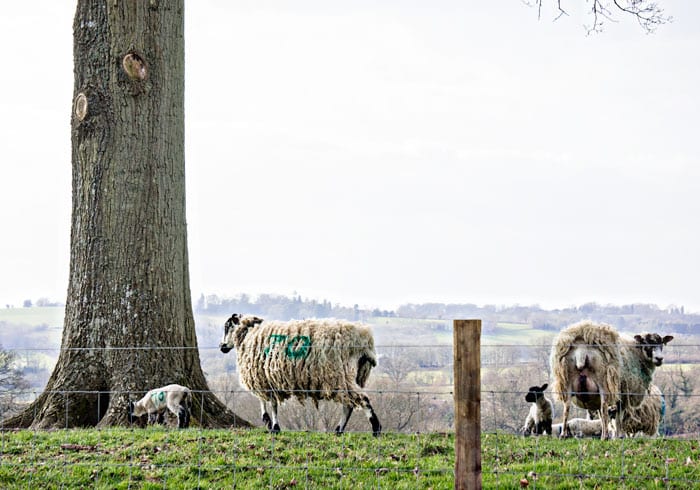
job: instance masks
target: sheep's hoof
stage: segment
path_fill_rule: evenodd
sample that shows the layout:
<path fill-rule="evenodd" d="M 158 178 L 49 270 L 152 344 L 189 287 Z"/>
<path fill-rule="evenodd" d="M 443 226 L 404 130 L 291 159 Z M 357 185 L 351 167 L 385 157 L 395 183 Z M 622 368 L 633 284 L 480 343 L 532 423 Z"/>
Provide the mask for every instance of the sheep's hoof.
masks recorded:
<path fill-rule="evenodd" d="M 335 433 L 338 437 L 339 436 L 343 434 L 343 430 L 342 432 L 341 428 L 339 424 L 335 429 Z"/>
<path fill-rule="evenodd" d="M 381 432 L 381 428 L 382 428 L 377 416 L 373 413 L 371 418 L 370 420 L 372 427 L 372 433 L 374 437 L 378 437 L 379 436 Z"/>
<path fill-rule="evenodd" d="M 273 434 L 277 434 L 280 433 L 280 426 L 277 424 L 276 424 L 271 428 L 270 432 Z"/>

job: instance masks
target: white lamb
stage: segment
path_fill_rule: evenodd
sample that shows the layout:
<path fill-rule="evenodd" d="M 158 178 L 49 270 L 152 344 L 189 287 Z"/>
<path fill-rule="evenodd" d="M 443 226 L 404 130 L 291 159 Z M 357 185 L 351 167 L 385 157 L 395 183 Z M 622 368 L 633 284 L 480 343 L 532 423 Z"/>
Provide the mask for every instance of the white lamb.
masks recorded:
<path fill-rule="evenodd" d="M 166 409 L 176 416 L 178 420 L 178 428 L 185 428 L 189 426 L 190 417 L 191 393 L 189 388 L 176 384 L 171 384 L 163 387 L 152 389 L 142 398 L 136 402 L 132 401 L 129 402 L 129 415 L 131 419 L 140 417 L 144 415 L 148 415 L 148 424 L 163 423 Z"/>
<path fill-rule="evenodd" d="M 370 422 L 373 435 L 378 436 L 381 431 L 380 422 L 366 394 L 362 392 L 371 370 L 377 364 L 372 333 L 368 327 L 360 324 L 333 320 L 309 320 L 285 322 L 265 321 L 257 317 L 234 314 L 225 322 L 224 335 L 220 348 L 223 353 L 236 349 L 241 383 L 259 398 L 263 422 L 271 432 L 276 433 L 280 431 L 277 415 L 278 404 L 293 396 L 300 400 L 311 399 L 316 405 L 319 400 L 331 400 L 343 404 L 343 415 L 336 429 L 337 434 L 343 433 L 354 408 L 361 408 Z M 271 403 L 271 416 L 267 413 L 266 402 Z"/>
<path fill-rule="evenodd" d="M 567 421 L 568 432 L 571 436 L 579 438 L 594 437 L 600 437 L 602 430 L 601 421 L 600 419 L 578 418 L 572 418 Z M 552 424 L 552 434 L 555 436 L 562 436 L 562 423 Z M 609 431 L 613 431 L 611 427 L 608 427 Z"/>

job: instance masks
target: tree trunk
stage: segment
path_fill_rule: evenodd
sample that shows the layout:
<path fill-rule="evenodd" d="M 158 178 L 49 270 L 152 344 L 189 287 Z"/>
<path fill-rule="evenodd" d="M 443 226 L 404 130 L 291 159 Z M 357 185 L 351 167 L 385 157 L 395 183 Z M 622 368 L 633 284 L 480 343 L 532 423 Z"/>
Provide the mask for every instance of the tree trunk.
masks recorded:
<path fill-rule="evenodd" d="M 72 218 L 70 274 L 61 352 L 44 393 L 23 413 L 2 425 L 33 428 L 126 425 L 128 398 L 139 398 L 146 390 L 171 383 L 187 385 L 195 392 L 192 421 L 210 427 L 250 425 L 227 409 L 208 389 L 200 364 L 192 310 L 189 284 L 185 206 L 184 122 L 184 0 L 149 1 L 79 0 L 74 23 L 74 93 L 72 117 Z"/>

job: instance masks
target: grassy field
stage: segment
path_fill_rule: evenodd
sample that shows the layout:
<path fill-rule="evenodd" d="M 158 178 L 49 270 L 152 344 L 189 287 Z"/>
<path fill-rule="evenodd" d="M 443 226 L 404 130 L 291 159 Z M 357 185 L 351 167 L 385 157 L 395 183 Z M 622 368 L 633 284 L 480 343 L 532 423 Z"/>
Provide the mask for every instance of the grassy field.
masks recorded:
<path fill-rule="evenodd" d="M 454 440 L 452 434 L 386 435 L 376 439 L 365 433 L 352 433 L 339 437 L 326 433 L 286 432 L 273 436 L 261 430 L 209 430 L 189 429 L 180 431 L 157 427 L 145 429 L 128 428 L 3 432 L 0 436 L 0 488 L 125 488 L 144 489 L 167 488 L 333 488 L 450 489 L 454 482 Z M 546 437 L 528 438 L 509 435 L 483 434 L 482 439 L 483 488 L 521 488 L 521 480 L 526 480 L 530 488 L 557 489 L 589 488 L 604 489 L 635 488 L 697 488 L 700 483 L 700 469 L 698 465 L 698 440 L 642 439 L 609 441 L 589 440 L 558 440 Z"/>

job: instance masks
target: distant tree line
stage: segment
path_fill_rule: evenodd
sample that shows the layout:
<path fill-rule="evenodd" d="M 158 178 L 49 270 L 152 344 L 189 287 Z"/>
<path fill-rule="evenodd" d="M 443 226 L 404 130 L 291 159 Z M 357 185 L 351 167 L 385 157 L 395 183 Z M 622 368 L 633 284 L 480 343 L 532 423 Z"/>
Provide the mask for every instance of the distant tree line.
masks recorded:
<path fill-rule="evenodd" d="M 395 317 L 395 312 L 387 310 L 373 309 L 361 309 L 358 304 L 351 306 L 343 306 L 339 304 L 333 304 L 327 300 L 304 299 L 299 295 L 289 296 L 269 294 L 262 294 L 254 298 L 246 294 L 241 294 L 231 298 L 223 298 L 216 295 L 201 295 L 195 305 L 196 314 L 225 315 L 234 313 L 251 314 L 262 316 L 268 319 L 281 320 L 331 317 L 356 321 L 361 321 L 370 317 Z"/>
<path fill-rule="evenodd" d="M 664 308 L 651 304 L 605 305 L 593 302 L 561 309 L 546 310 L 536 305 L 527 306 L 517 305 L 505 306 L 501 305 L 449 304 L 438 303 L 406 304 L 397 308 L 395 315 L 402 318 L 433 319 L 478 318 L 482 320 L 484 333 L 490 333 L 498 323 L 522 323 L 541 330 L 556 331 L 578 320 L 585 319 L 610 324 L 623 331 L 640 331 L 640 330 L 672 332 L 683 334 L 700 334 L 700 314 L 686 312 L 684 306 L 671 306 Z"/>
<path fill-rule="evenodd" d="M 546 310 L 537 305 L 478 305 L 471 303 L 433 303 L 405 304 L 394 310 L 360 308 L 357 304 L 350 306 L 334 304 L 327 300 L 307 299 L 295 294 L 291 296 L 268 294 L 262 294 L 254 298 L 247 294 L 242 294 L 232 298 L 220 297 L 216 295 L 201 295 L 196 303 L 195 312 L 199 314 L 224 315 L 235 313 L 260 315 L 270 319 L 284 320 L 317 317 L 332 317 L 361 322 L 372 317 L 393 317 L 415 319 L 431 319 L 447 321 L 458 318 L 478 318 L 482 320 L 482 331 L 487 334 L 496 332 L 499 323 L 519 323 L 529 325 L 533 328 L 555 332 L 574 322 L 584 319 L 610 324 L 623 331 L 638 331 L 642 330 L 672 332 L 679 334 L 700 334 L 700 314 L 686 312 L 684 306 L 671 306 L 664 308 L 651 304 L 606 305 L 592 302 L 560 309 Z"/>

